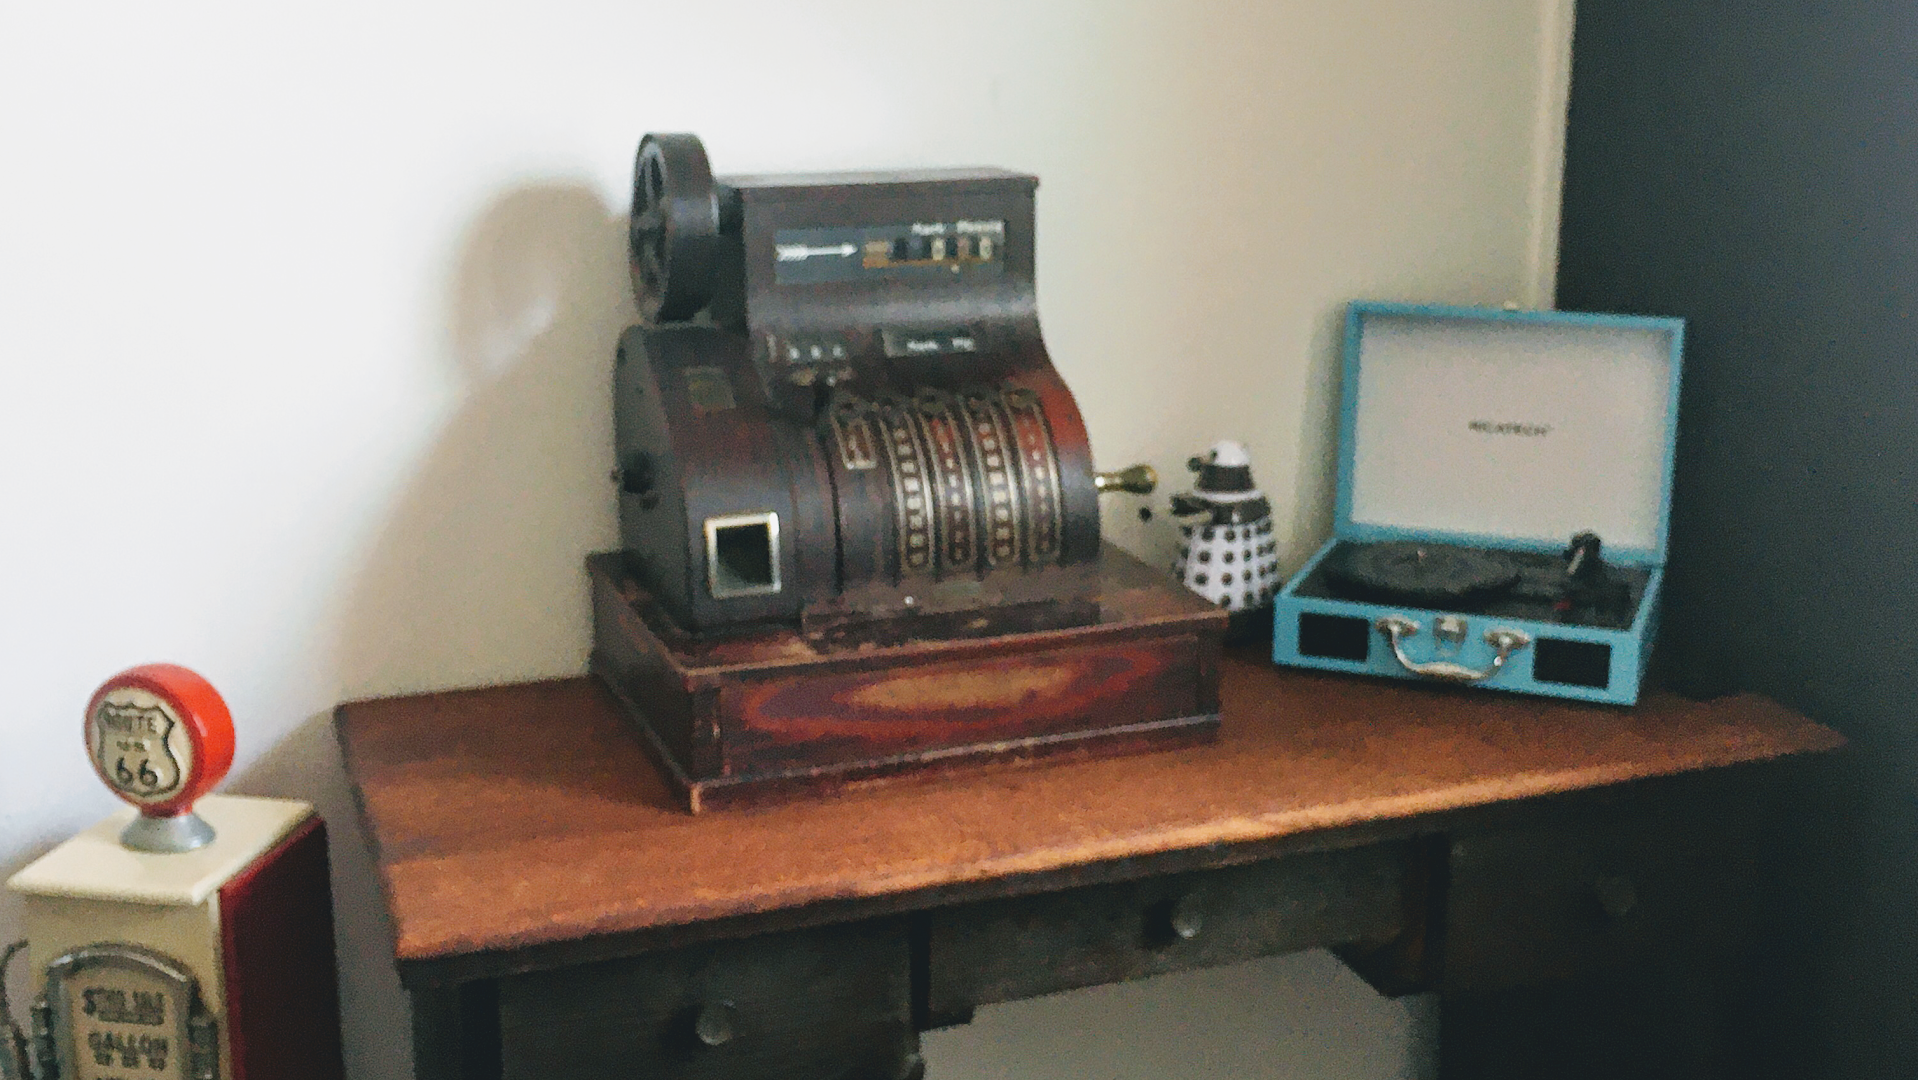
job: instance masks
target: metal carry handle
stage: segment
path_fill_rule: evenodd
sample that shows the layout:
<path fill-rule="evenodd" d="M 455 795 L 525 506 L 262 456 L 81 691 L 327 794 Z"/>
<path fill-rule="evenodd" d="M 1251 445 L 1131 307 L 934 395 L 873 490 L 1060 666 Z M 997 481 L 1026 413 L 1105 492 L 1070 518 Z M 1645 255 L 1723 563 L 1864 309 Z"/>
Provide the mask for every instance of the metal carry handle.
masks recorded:
<path fill-rule="evenodd" d="M 1394 615 L 1380 618 L 1375 624 L 1376 628 L 1387 636 L 1395 657 L 1404 668 L 1419 676 L 1457 683 L 1475 683 L 1489 679 L 1500 671 L 1512 653 L 1531 644 L 1532 637 L 1523 631 L 1507 628 L 1496 628 L 1486 632 L 1484 640 L 1496 650 L 1496 655 L 1485 668 L 1476 669 L 1448 661 L 1415 662 L 1405 653 L 1403 641 L 1419 633 L 1420 623 L 1402 616 Z"/>

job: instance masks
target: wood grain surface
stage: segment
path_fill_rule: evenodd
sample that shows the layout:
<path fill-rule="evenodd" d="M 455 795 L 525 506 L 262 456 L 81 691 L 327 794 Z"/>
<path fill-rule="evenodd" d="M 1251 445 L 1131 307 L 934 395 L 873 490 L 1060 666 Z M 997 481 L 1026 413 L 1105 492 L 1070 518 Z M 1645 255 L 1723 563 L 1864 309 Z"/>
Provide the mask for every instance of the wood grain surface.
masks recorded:
<path fill-rule="evenodd" d="M 1260 656 L 1227 654 L 1223 682 L 1224 722 L 1218 743 L 1127 758 L 984 767 L 937 777 L 878 783 L 780 807 L 690 815 L 681 810 L 602 686 L 584 678 L 348 703 L 336 713 L 340 740 L 381 876 L 402 970 L 456 957 L 779 911 L 854 898 L 906 896 L 980 882 L 1197 849 L 1269 840 L 1838 747 L 1843 737 L 1767 700 L 1746 694 L 1698 703 L 1655 692 L 1630 710 L 1274 668 Z"/>
<path fill-rule="evenodd" d="M 943 613 L 868 620 L 825 629 L 771 624 L 737 634 L 696 637 L 676 625 L 618 552 L 590 556 L 595 642 L 589 669 L 613 690 L 691 812 L 767 805 L 882 776 L 962 770 L 990 762 L 1058 755 L 1114 755 L 1189 745 L 1213 738 L 1219 723 L 1219 656 L 1228 614 L 1110 544 L 1096 562 L 1073 568 L 1092 620 L 1068 625 L 1025 625 L 1054 603 L 1019 602 L 1000 584 Z M 1019 580 L 1042 595 L 1047 574 Z"/>

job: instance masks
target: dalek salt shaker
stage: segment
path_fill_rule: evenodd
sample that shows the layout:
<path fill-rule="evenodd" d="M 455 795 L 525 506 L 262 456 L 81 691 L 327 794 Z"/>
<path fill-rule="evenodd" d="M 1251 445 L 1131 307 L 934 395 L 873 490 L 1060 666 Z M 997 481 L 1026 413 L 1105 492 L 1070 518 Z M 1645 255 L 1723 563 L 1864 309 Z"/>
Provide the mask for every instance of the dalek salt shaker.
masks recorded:
<path fill-rule="evenodd" d="M 1194 489 L 1171 496 L 1171 514 L 1181 519 L 1179 552 L 1173 571 L 1187 588 L 1230 612 L 1227 640 L 1244 641 L 1271 634 L 1271 601 L 1283 583 L 1278 570 L 1277 544 L 1269 502 L 1253 484 L 1248 453 L 1242 444 L 1229 440 L 1217 442 L 1206 456 L 1190 458 L 1187 466 L 1197 474 Z"/>
<path fill-rule="evenodd" d="M 231 766 L 235 736 L 227 706 L 211 685 L 187 668 L 154 663 L 125 671 L 102 684 L 85 709 L 85 748 L 99 778 L 131 806 L 55 848 L 6 882 L 23 901 L 26 940 L 6 951 L 7 960 L 25 952 L 32 974 L 31 1017 L 23 1034 L 0 991 L 0 1078 L 32 1080 L 336 1080 L 343 1076 L 325 831 L 311 805 L 291 800 L 207 795 Z"/>

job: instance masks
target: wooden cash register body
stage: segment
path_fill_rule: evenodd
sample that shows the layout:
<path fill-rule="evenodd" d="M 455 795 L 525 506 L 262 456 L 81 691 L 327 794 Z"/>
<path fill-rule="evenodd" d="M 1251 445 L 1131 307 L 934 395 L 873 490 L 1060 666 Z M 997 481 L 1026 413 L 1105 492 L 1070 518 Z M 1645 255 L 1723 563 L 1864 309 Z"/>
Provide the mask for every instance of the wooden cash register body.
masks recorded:
<path fill-rule="evenodd" d="M 612 553 L 591 559 L 595 629 L 593 669 L 619 698 L 678 793 L 693 811 L 894 775 L 970 763 L 1076 752 L 1105 754 L 1207 741 L 1219 728 L 1218 663 L 1226 615 L 1194 595 L 1165 585 L 1157 573 L 1121 551 L 1109 550 L 1099 564 L 1100 619 L 1088 626 L 891 642 L 880 632 L 828 642 L 791 627 L 705 640 L 680 631 Z"/>

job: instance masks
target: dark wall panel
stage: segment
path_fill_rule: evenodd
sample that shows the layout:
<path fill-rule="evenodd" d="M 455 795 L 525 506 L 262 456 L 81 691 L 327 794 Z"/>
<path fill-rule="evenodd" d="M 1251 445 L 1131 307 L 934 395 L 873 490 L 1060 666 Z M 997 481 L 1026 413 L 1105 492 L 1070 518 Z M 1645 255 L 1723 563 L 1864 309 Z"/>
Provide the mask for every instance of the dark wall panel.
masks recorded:
<path fill-rule="evenodd" d="M 1681 315 L 1690 319 L 1661 665 L 1698 689 L 1756 688 L 1843 730 L 1856 744 L 1784 821 L 1777 873 L 1789 902 L 1779 910 L 1770 991 L 1780 1024 L 1753 1035 L 1773 1076 L 1918 1077 L 1918 5 L 1908 0 L 1848 0 L 1844 3 L 1580 0 L 1576 27 L 1558 297 L 1561 308 Z"/>

